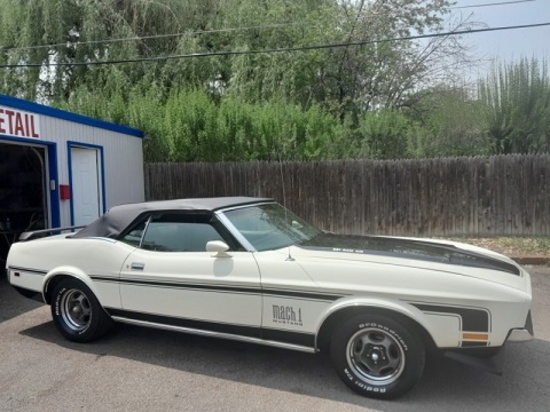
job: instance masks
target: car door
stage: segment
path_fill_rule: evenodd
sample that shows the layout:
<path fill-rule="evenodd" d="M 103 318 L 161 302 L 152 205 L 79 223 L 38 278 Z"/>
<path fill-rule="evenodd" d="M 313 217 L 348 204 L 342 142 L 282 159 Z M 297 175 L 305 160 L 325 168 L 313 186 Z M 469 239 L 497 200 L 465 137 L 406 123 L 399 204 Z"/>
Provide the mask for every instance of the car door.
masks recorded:
<path fill-rule="evenodd" d="M 135 318 L 144 321 L 201 329 L 213 330 L 236 334 L 258 335 L 261 322 L 261 298 L 259 270 L 252 253 L 242 250 L 211 214 L 168 212 L 150 215 L 140 222 L 120 240 L 139 246 L 127 259 L 120 274 L 120 291 L 124 317 Z M 211 240 L 222 240 L 232 247 L 225 255 L 206 251 L 206 243 Z"/>

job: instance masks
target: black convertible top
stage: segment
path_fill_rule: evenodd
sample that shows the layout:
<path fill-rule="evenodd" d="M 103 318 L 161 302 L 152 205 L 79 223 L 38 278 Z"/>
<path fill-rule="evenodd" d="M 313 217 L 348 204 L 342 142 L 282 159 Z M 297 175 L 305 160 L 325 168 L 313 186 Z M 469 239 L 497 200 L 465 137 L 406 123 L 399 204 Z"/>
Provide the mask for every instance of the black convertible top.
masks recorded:
<path fill-rule="evenodd" d="M 154 211 L 175 211 L 182 210 L 205 211 L 214 211 L 230 207 L 267 202 L 272 202 L 274 199 L 266 198 L 240 197 L 220 197 L 216 198 L 205 198 L 183 199 L 145 202 L 115 206 L 102 216 L 72 236 L 73 238 L 96 237 L 107 237 L 111 238 L 115 237 L 125 229 L 140 215 L 145 212 Z"/>

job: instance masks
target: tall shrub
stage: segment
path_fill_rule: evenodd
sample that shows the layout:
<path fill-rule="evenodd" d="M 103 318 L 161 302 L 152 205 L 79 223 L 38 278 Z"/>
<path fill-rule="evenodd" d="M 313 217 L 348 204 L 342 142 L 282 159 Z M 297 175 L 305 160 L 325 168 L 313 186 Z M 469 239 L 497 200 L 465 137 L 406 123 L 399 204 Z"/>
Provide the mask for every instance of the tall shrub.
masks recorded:
<path fill-rule="evenodd" d="M 530 60 L 523 58 L 519 62 L 501 66 L 494 68 L 491 74 L 479 84 L 479 91 L 481 98 L 487 106 L 486 114 L 488 123 L 488 132 L 496 154 L 515 153 L 527 153 L 548 151 L 550 147 L 550 83 L 547 63 L 538 61 L 534 58 Z"/>

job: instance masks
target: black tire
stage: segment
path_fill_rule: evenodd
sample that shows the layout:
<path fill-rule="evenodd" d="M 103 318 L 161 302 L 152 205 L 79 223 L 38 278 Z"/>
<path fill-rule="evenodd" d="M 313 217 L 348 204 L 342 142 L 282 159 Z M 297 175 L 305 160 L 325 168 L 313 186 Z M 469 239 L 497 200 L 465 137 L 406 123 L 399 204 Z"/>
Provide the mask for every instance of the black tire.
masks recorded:
<path fill-rule="evenodd" d="M 415 328 L 407 328 L 407 325 L 389 315 L 375 314 L 369 314 L 355 316 L 335 329 L 331 342 L 331 358 L 339 376 L 352 390 L 364 396 L 381 399 L 389 399 L 397 397 L 410 390 L 419 380 L 423 372 L 425 361 L 425 349 L 422 339 L 414 332 Z"/>
<path fill-rule="evenodd" d="M 57 284 L 53 291 L 51 303 L 51 311 L 53 320 L 56 327 L 65 338 L 71 341 L 78 342 L 87 342 L 92 341 L 101 337 L 109 330 L 112 325 L 112 320 L 104 310 L 91 290 L 83 283 L 76 279 L 64 279 Z"/>

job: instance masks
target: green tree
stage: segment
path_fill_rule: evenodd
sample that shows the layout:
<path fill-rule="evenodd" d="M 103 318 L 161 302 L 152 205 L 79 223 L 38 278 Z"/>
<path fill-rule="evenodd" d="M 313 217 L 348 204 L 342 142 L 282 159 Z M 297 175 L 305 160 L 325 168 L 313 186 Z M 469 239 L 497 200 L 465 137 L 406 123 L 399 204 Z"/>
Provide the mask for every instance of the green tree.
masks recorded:
<path fill-rule="evenodd" d="M 384 158 L 411 156 L 410 131 L 417 123 L 404 118 L 402 109 L 411 104 L 411 97 L 437 74 L 437 63 L 463 51 L 452 37 L 443 37 L 422 43 L 411 40 L 392 40 L 420 33 L 441 31 L 450 2 L 446 0 L 276 0 L 268 1 L 242 0 L 0 0 L 0 64 L 37 66 L 0 69 L 0 92 L 43 102 L 114 122 L 130 124 L 144 130 L 148 137 L 145 141 L 146 160 L 168 160 L 311 159 L 367 156 Z M 290 52 L 223 55 L 223 51 L 256 51 L 365 41 L 365 45 Z M 139 59 L 213 52 L 221 55 L 200 58 L 160 59 L 144 62 Z M 93 65 L 85 63 L 128 59 L 130 63 Z M 70 63 L 61 67 L 51 63 Z"/>
<path fill-rule="evenodd" d="M 410 119 L 414 121 L 416 127 L 410 132 L 409 149 L 414 157 L 428 158 L 437 157 L 487 155 L 492 153 L 491 142 L 487 133 L 487 122 L 484 103 L 473 97 L 471 92 L 467 88 L 441 85 L 419 92 L 415 98 L 415 103 L 407 112 Z"/>
<path fill-rule="evenodd" d="M 83 85 L 90 90 L 107 89 L 126 98 L 130 89 L 138 86 L 147 88 L 152 81 L 164 87 L 164 97 L 168 96 L 172 88 L 207 87 L 213 92 L 224 89 L 249 102 L 259 102 L 279 98 L 305 108 L 317 103 L 339 114 L 342 118 L 351 111 L 358 113 L 382 107 L 399 107 L 408 92 L 429 76 L 431 62 L 442 57 L 436 50 L 449 50 L 450 39 L 439 40 L 427 46 L 409 40 L 387 41 L 425 31 L 442 31 L 442 18 L 449 6 L 448 0 L 384 0 L 366 1 L 308 0 L 259 2 L 255 0 L 94 0 L 0 0 L 0 40 L 2 47 L 0 64 L 35 64 L 43 67 L 2 70 L 0 76 L 3 92 L 51 101 L 66 99 Z M 273 49 L 360 41 L 381 42 L 355 46 L 297 52 L 160 60 L 156 62 L 93 66 L 84 65 L 47 67 L 52 63 L 82 63 L 93 61 L 135 59 L 182 54 Z"/>
<path fill-rule="evenodd" d="M 405 115 L 393 110 L 384 110 L 376 113 L 367 113 L 361 117 L 360 122 L 359 131 L 362 137 L 362 141 L 359 147 L 359 152 L 353 157 L 380 159 L 401 159 L 411 157 L 408 146 L 409 134 L 412 128 L 411 122 Z"/>
<path fill-rule="evenodd" d="M 47 67 L 52 63 L 82 63 L 93 61 L 135 59 L 174 54 L 183 50 L 204 49 L 203 45 L 193 45 L 197 40 L 186 35 L 172 36 L 168 34 L 197 30 L 208 30 L 216 21 L 216 14 L 219 9 L 219 2 L 212 0 L 97 0 L 93 1 L 75 0 L 0 0 L 0 19 L 4 24 L 0 25 L 1 64 L 30 64 L 43 66 L 0 71 L 0 83 L 2 92 L 27 98 L 53 101 L 66 99 L 75 91 L 82 92 L 83 88 L 93 91 L 106 89 L 127 99 L 129 91 L 137 85 L 148 87 L 151 82 L 156 81 L 169 88 L 187 81 L 204 81 L 213 75 L 204 60 L 195 59 L 191 62 L 182 62 L 177 71 L 188 76 L 174 76 L 174 67 L 164 63 L 137 63 L 95 66 L 81 65 Z"/>
<path fill-rule="evenodd" d="M 275 29 L 261 29 L 239 32 L 235 37 L 234 47 L 239 50 L 254 50 L 299 47 L 322 44 L 367 43 L 361 46 L 336 47 L 331 49 L 286 53 L 243 55 L 232 59 L 231 77 L 228 81 L 229 90 L 251 102 L 268 100 L 276 96 L 306 107 L 316 102 L 342 119 L 351 114 L 354 118 L 356 127 L 361 113 L 382 108 L 397 108 L 406 103 L 409 94 L 435 74 L 447 55 L 455 56 L 464 51 L 456 39 L 449 36 L 422 43 L 409 40 L 391 41 L 419 33 L 443 31 L 443 19 L 451 2 L 444 0 L 416 0 L 336 1 L 332 0 L 287 2 L 283 0 L 276 0 L 268 3 L 251 0 L 235 0 L 228 15 L 228 26 L 267 26 L 274 21 L 289 24 Z"/>

